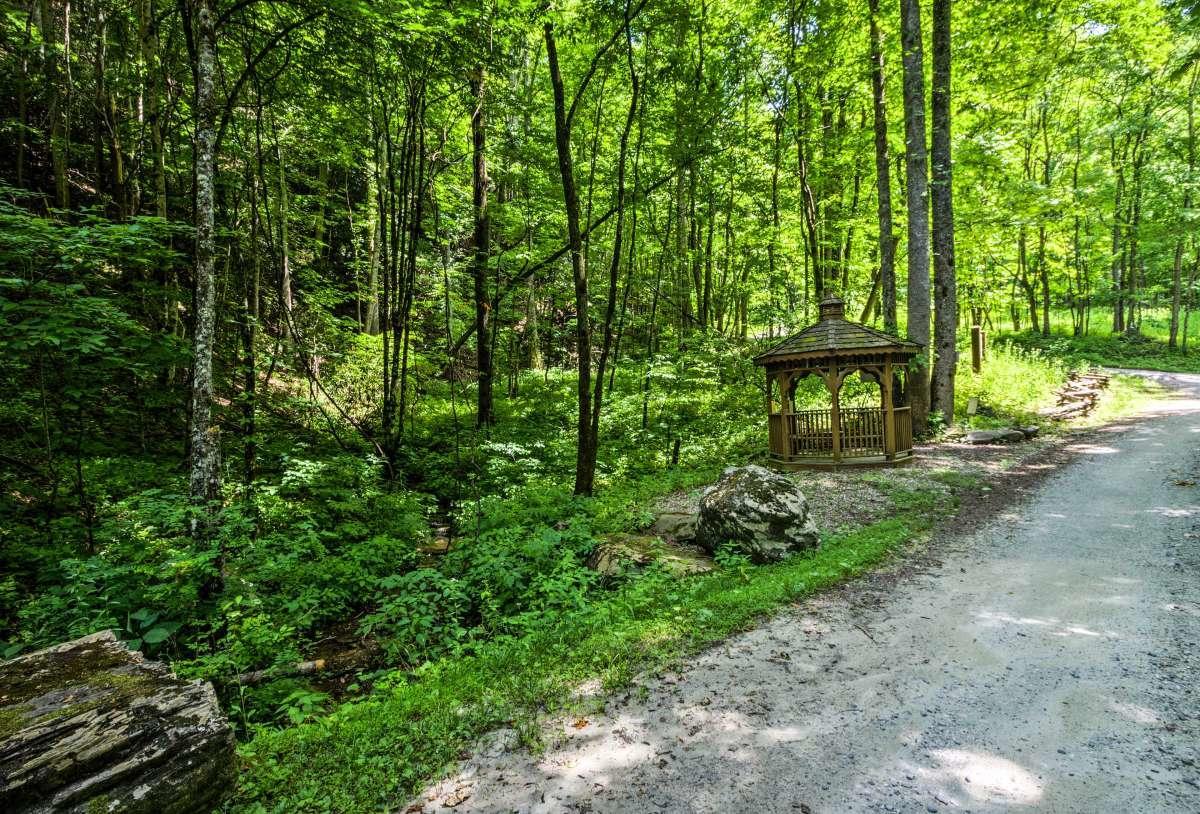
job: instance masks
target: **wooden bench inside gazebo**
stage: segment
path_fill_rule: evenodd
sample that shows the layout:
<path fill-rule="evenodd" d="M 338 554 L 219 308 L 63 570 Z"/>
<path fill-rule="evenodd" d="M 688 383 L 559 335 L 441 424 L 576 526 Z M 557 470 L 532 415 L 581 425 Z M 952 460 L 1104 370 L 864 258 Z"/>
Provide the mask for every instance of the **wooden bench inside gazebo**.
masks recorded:
<path fill-rule="evenodd" d="M 766 373 L 770 458 L 775 465 L 784 468 L 832 468 L 855 465 L 888 465 L 907 461 L 912 455 L 912 423 L 908 406 L 896 404 L 896 383 L 904 374 L 910 361 L 919 351 L 919 346 L 870 327 L 845 320 L 843 301 L 833 296 L 820 303 L 819 322 L 786 339 L 753 359 Z M 842 408 L 839 398 L 847 377 L 857 371 L 880 386 L 879 407 Z M 795 396 L 797 382 L 810 375 L 820 377 L 830 397 L 830 409 L 796 409 Z"/>

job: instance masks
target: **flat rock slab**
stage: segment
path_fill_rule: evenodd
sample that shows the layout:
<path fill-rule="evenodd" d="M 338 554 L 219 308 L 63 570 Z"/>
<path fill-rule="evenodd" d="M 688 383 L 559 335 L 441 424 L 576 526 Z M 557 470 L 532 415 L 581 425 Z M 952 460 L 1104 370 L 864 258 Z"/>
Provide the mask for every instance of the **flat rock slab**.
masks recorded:
<path fill-rule="evenodd" d="M 1018 429 L 1000 429 L 998 430 L 977 430 L 969 432 L 966 437 L 967 444 L 994 444 L 1020 442 L 1027 438 L 1026 433 Z"/>
<path fill-rule="evenodd" d="M 700 550 L 651 535 L 617 533 L 604 536 L 588 559 L 587 566 L 605 576 L 616 576 L 630 568 L 643 567 L 655 563 L 676 576 L 686 576 L 712 571 L 714 566 L 712 558 Z"/>
<path fill-rule="evenodd" d="M 8 814 L 56 812 L 142 814 L 199 814 L 212 811 L 232 784 L 235 769 L 233 736 L 210 683 L 178 679 L 165 665 L 145 660 L 106 631 L 0 663 L 0 810 Z"/>

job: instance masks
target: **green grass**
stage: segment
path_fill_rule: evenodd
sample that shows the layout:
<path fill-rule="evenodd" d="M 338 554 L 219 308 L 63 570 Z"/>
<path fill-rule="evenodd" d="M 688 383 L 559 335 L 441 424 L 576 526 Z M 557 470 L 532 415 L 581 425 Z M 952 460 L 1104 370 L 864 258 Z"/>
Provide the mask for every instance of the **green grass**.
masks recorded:
<path fill-rule="evenodd" d="M 1026 331 L 1018 333 L 1002 332 L 995 336 L 996 341 L 1009 341 L 1026 349 L 1040 351 L 1047 356 L 1072 366 L 1087 365 L 1147 369 L 1174 372 L 1200 372 L 1200 315 L 1194 315 L 1189 322 L 1188 351 L 1170 349 L 1167 344 L 1169 332 L 1169 312 L 1166 308 L 1147 309 L 1143 312 L 1140 335 L 1114 334 L 1111 330 L 1111 314 L 1106 311 L 1097 311 L 1090 320 L 1087 336 L 1076 337 L 1071 334 L 1070 316 L 1066 311 L 1052 312 L 1050 337 Z"/>
<path fill-rule="evenodd" d="M 1136 376 L 1115 375 L 1111 379 L 1109 385 L 1100 399 L 1094 411 L 1075 425 L 1089 427 L 1100 426 L 1113 421 L 1140 413 L 1153 402 L 1160 399 L 1168 393 L 1167 389 L 1157 382 Z"/>
<path fill-rule="evenodd" d="M 654 570 L 592 606 L 546 621 L 525 635 L 492 641 L 470 657 L 443 659 L 411 674 L 395 676 L 395 684 L 358 703 L 347 704 L 323 719 L 294 728 L 263 733 L 242 748 L 243 770 L 231 811 L 372 812 L 396 807 L 445 769 L 480 735 L 500 725 L 516 726 L 528 741 L 536 739 L 538 717 L 565 708 L 575 688 L 597 678 L 607 690 L 629 684 L 637 675 L 664 668 L 718 640 L 753 626 L 761 617 L 793 601 L 861 574 L 928 530 L 933 517 L 947 513 L 955 499 L 942 489 L 893 490 L 894 516 L 857 531 L 825 540 L 819 550 L 776 565 L 728 567 L 711 574 L 679 580 Z"/>
<path fill-rule="evenodd" d="M 1062 385 L 1070 366 L 1066 361 L 1036 348 L 1030 349 L 1003 339 L 990 345 L 980 373 L 973 373 L 969 353 L 961 353 L 956 377 L 955 412 L 961 424 L 968 427 L 983 428 L 1033 422 L 1039 409 L 1054 403 L 1054 394 Z M 976 416 L 967 416 L 967 408 L 970 398 L 977 398 L 981 411 Z"/>
<path fill-rule="evenodd" d="M 1191 349 L 1186 353 L 1168 348 L 1165 342 L 1146 336 L 1128 336 L 1109 334 L 1074 337 L 1064 333 L 1054 333 L 1047 337 L 1040 334 L 1022 333 L 1018 334 L 1004 334 L 1001 338 L 1026 349 L 1039 351 L 1047 356 L 1073 365 L 1088 364 L 1104 367 L 1146 369 L 1173 372 L 1200 372 L 1200 354 Z"/>

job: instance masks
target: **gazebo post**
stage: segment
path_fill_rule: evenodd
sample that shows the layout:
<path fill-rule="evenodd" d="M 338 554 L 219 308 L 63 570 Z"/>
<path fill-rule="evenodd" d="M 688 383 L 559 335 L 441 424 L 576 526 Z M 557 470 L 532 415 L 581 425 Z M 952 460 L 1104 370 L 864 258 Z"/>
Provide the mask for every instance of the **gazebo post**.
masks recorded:
<path fill-rule="evenodd" d="M 841 459 L 840 395 L 841 380 L 836 362 L 830 366 L 829 376 L 826 380 L 827 388 L 831 395 L 831 412 L 832 457 L 835 464 L 840 463 Z"/>
<path fill-rule="evenodd" d="M 893 380 L 892 365 L 890 359 L 885 362 L 883 369 L 883 375 L 880 381 L 882 396 L 882 405 L 884 416 L 884 448 L 885 460 L 890 461 L 895 459 L 896 445 L 895 420 L 892 386 Z"/>

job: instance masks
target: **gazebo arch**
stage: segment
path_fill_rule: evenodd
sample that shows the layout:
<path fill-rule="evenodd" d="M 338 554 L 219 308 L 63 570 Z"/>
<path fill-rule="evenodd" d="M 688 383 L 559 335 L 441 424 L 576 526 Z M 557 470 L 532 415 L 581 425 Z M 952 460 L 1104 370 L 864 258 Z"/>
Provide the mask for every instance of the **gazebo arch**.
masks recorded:
<path fill-rule="evenodd" d="M 894 381 L 905 373 L 909 361 L 919 352 L 919 346 L 862 324 L 846 321 L 843 300 L 831 296 L 820 303 L 819 321 L 754 358 L 754 362 L 766 370 L 770 457 L 775 465 L 785 468 L 831 468 L 852 465 L 885 465 L 904 462 L 912 458 L 912 426 L 909 407 L 895 404 Z M 842 409 L 839 399 L 845 379 L 856 371 L 880 384 L 880 407 Z M 830 396 L 830 409 L 795 410 L 795 383 L 809 375 L 819 376 Z"/>

